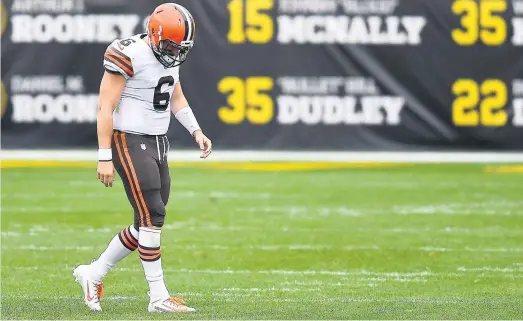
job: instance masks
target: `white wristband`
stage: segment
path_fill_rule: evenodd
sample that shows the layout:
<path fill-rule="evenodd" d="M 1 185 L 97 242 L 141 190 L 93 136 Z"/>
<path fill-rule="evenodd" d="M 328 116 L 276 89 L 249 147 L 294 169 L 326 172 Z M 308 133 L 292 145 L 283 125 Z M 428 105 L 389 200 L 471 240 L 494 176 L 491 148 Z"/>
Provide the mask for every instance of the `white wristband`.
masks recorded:
<path fill-rule="evenodd" d="M 191 108 L 189 107 L 185 107 L 178 111 L 175 115 L 176 119 L 188 130 L 191 135 L 193 135 L 195 131 L 200 130 L 200 127 Z"/>
<path fill-rule="evenodd" d="M 98 152 L 98 160 L 101 161 L 111 161 L 112 159 L 112 150 L 110 149 L 99 149 Z"/>

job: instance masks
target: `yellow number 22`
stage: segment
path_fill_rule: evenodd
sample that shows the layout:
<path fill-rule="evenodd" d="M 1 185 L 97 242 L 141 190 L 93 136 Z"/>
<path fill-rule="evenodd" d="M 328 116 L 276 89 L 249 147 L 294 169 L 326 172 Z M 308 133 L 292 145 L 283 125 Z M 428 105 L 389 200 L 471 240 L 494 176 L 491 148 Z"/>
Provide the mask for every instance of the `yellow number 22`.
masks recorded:
<path fill-rule="evenodd" d="M 452 106 L 453 114 L 453 121 L 456 126 L 476 126 L 481 125 L 491 127 L 506 126 L 508 118 L 507 112 L 504 109 L 507 103 L 508 97 L 506 85 L 501 80 L 495 79 L 486 80 L 479 86 L 474 80 L 468 79 L 460 79 L 454 83 L 452 88 L 453 94 L 457 96 Z"/>

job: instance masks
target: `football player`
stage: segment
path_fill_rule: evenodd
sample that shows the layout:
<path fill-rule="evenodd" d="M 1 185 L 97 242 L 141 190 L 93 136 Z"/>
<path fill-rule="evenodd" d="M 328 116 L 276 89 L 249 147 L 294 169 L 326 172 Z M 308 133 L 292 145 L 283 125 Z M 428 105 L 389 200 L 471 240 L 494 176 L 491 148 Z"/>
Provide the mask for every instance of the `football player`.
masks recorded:
<path fill-rule="evenodd" d="M 91 311 L 101 311 L 100 301 L 103 295 L 102 278 L 121 260 L 137 249 L 149 287 L 149 312 L 194 312 L 179 298 L 171 297 L 163 278 L 160 243 L 171 183 L 168 164 L 169 141 L 166 136 L 172 113 L 194 138 L 202 151 L 201 158 L 207 158 L 211 152 L 212 143 L 203 133 L 183 93 L 179 78 L 179 67 L 186 59 L 192 47 L 195 34 L 195 22 L 190 12 L 179 4 L 167 3 L 156 8 L 149 18 L 146 33 L 113 42 L 105 52 L 103 64 L 105 70 L 100 88 L 97 128 L 99 147 L 97 174 L 99 180 L 106 186 L 112 186 L 117 171 L 124 185 L 127 196 L 134 210 L 134 223 L 124 229 L 114 237 L 100 257 L 88 265 L 79 265 L 72 273 L 82 287 L 85 303 Z"/>

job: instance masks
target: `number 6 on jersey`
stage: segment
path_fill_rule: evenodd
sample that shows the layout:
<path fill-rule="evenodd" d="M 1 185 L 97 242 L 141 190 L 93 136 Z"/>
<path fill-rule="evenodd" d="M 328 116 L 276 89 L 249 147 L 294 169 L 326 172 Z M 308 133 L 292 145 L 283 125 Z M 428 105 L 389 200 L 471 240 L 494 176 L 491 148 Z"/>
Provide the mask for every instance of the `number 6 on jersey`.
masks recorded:
<path fill-rule="evenodd" d="M 167 91 L 162 90 L 165 84 L 167 86 L 168 90 L 172 90 L 171 87 L 174 87 L 175 79 L 171 76 L 167 76 L 161 78 L 158 83 L 158 84 L 155 88 L 153 100 L 154 109 L 160 111 L 165 111 L 169 105 L 171 94 Z"/>

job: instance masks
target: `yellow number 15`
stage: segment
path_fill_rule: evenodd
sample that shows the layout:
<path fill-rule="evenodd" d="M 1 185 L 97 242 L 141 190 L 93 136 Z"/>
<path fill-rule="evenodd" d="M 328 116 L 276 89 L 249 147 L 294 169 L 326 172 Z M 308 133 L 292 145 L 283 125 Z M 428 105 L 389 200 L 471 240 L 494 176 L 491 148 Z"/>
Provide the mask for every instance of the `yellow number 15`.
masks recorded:
<path fill-rule="evenodd" d="M 461 25 L 462 29 L 454 29 L 452 32 L 452 37 L 455 42 L 462 46 L 470 46 L 476 44 L 480 38 L 485 45 L 492 46 L 499 46 L 505 42 L 507 37 L 507 25 L 505 20 L 501 17 L 494 14 L 497 13 L 504 13 L 507 9 L 507 5 L 506 0 L 482 0 L 478 3 L 474 0 L 456 0 L 452 6 L 452 10 L 455 15 L 462 16 L 461 21 Z"/>
<path fill-rule="evenodd" d="M 245 43 L 247 39 L 250 43 L 262 44 L 267 43 L 272 39 L 274 32 L 274 23 L 272 19 L 268 14 L 260 13 L 260 11 L 272 9 L 274 4 L 272 0 L 233 0 L 229 3 L 228 7 L 230 15 L 230 27 L 228 35 L 229 42 L 234 44 Z"/>

